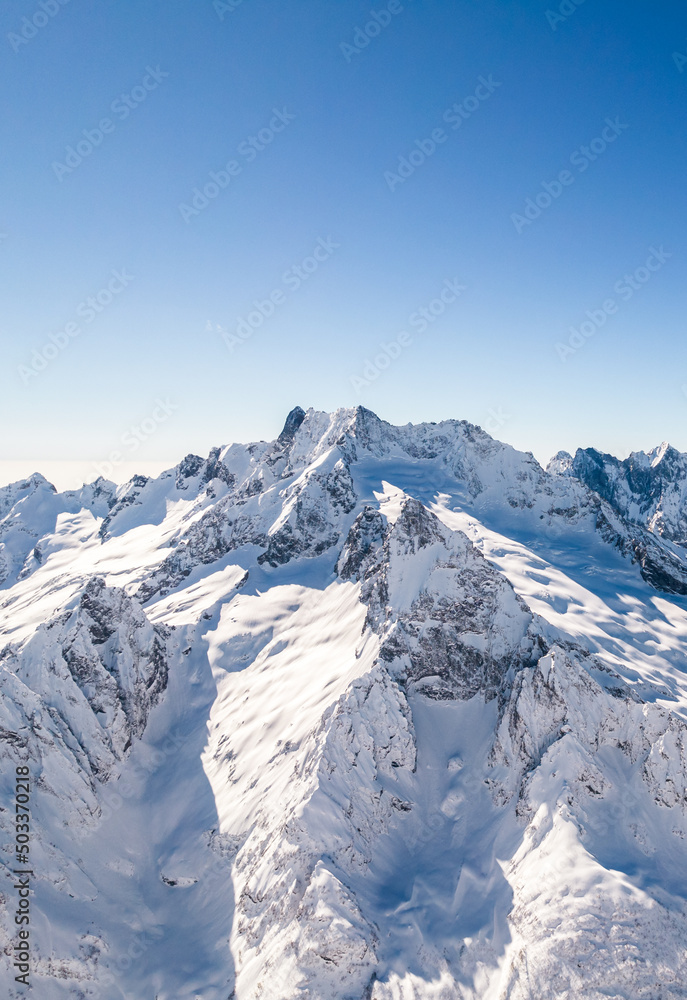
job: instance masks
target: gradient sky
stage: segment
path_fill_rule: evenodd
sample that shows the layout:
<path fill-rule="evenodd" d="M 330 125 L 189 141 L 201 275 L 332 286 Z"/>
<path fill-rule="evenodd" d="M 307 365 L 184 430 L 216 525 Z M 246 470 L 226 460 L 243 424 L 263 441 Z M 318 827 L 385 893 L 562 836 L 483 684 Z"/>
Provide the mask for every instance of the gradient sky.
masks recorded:
<path fill-rule="evenodd" d="M 117 460 L 118 466 L 173 461 L 223 442 L 275 437 L 293 404 L 328 409 L 362 403 L 393 423 L 464 417 L 545 461 L 554 451 L 592 445 L 622 456 L 666 440 L 687 451 L 687 344 L 685 333 L 687 7 L 681 2 L 581 2 L 537 2 L 406 0 L 387 2 L 236 0 L 68 1 L 6 0 L 0 12 L 2 115 L 0 238 L 4 304 L 1 314 L 3 461 Z M 233 159 L 236 175 L 194 216 L 179 208 Z M 610 299 L 615 310 L 563 361 L 556 347 Z M 389 174 L 438 128 L 444 138 L 404 181 L 390 181 Z M 278 304 L 250 338 L 229 349 L 239 321 L 272 295 Z M 465 288 L 424 331 L 416 313 L 437 298 L 448 279 Z M 94 318 L 81 304 L 107 287 L 114 269 L 133 277 Z M 111 127 L 80 163 L 65 156 L 106 117 Z M 354 384 L 385 344 L 399 356 L 366 385 Z M 319 244 L 323 258 L 297 289 L 294 270 Z M 281 119 L 288 123 L 259 151 L 244 143 Z M 531 223 L 513 221 L 536 196 L 545 207 Z M 547 207 L 545 189 L 565 169 L 567 180 Z M 63 334 L 68 323 L 79 325 L 79 336 Z"/>

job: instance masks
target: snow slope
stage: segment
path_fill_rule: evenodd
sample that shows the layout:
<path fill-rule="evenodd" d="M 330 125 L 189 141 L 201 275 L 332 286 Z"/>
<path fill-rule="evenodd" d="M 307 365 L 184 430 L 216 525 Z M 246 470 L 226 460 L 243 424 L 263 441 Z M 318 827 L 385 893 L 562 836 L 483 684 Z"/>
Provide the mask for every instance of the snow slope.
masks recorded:
<path fill-rule="evenodd" d="M 11 792 L 15 764 L 28 762 L 32 777 L 32 981 L 41 997 L 161 1000 L 519 1000 L 687 997 L 687 562 L 678 518 L 657 518 L 655 473 L 631 480 L 618 470 L 613 491 L 581 472 L 583 461 L 559 454 L 549 470 L 462 420 L 394 428 L 362 408 L 328 414 L 294 409 L 276 441 L 216 448 L 206 459 L 191 455 L 156 479 L 137 477 L 121 487 L 101 480 L 77 493 L 58 494 L 40 475 L 0 491 L 0 622 L 4 635 L 0 657 L 3 865 L 12 870 Z M 0 945 L 9 956 L 14 935 L 11 882 L 3 887 Z M 665 449 L 644 462 L 649 471 L 671 461 L 671 497 L 682 497 L 686 478 Z M 0 973 L 7 997 L 23 995 L 6 962 Z"/>

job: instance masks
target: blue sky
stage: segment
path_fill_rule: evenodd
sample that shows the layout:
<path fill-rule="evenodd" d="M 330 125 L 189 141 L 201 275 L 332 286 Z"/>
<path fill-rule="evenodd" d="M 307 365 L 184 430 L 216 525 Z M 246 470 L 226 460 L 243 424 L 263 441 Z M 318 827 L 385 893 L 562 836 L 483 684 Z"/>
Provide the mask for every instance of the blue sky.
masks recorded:
<path fill-rule="evenodd" d="M 73 0 L 7 0 L 0 13 L 2 112 L 0 247 L 2 258 L 2 403 L 5 431 L 0 461 L 103 461 L 116 452 L 116 464 L 167 462 L 227 441 L 274 437 L 293 404 L 328 409 L 362 403 L 392 422 L 466 418 L 544 460 L 557 449 L 593 445 L 620 455 L 667 440 L 687 451 L 687 353 L 685 333 L 685 166 L 687 147 L 687 10 L 682 2 L 537 2 L 394 0 L 379 3 L 252 0 L 103 1 L 95 5 Z"/>

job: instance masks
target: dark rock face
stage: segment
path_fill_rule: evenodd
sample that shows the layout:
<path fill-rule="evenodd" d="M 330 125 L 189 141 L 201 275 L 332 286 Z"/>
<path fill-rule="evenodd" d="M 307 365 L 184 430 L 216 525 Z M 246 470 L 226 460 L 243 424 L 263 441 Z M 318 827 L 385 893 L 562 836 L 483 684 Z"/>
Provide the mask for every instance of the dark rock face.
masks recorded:
<path fill-rule="evenodd" d="M 445 540 L 445 530 L 436 516 L 432 514 L 418 501 L 413 498 L 408 498 L 404 503 L 400 516 L 394 526 L 397 537 L 404 540 L 406 551 L 416 554 L 421 549 L 434 543 L 443 544 Z"/>
<path fill-rule="evenodd" d="M 613 505 L 616 498 L 616 493 L 613 480 L 609 472 L 609 465 L 617 470 L 620 466 L 618 460 L 609 455 L 605 455 L 593 449 L 578 449 L 571 465 L 571 473 Z"/>
<path fill-rule="evenodd" d="M 386 524 L 378 509 L 367 505 L 357 517 L 349 532 L 341 553 L 338 565 L 338 572 L 341 579 L 356 581 L 362 579 L 365 564 L 369 564 L 371 556 L 380 549 L 383 542 Z"/>
<path fill-rule="evenodd" d="M 517 645 L 509 646 L 502 652 L 498 627 L 488 627 L 486 633 L 472 632 L 476 628 L 484 628 L 484 620 L 495 612 L 499 596 L 487 589 L 481 594 L 463 602 L 424 596 L 416 601 L 408 613 L 399 616 L 398 627 L 382 645 L 379 657 L 391 666 L 395 660 L 396 668 L 391 668 L 404 688 L 417 688 L 430 698 L 467 700 L 480 693 L 486 702 L 504 694 L 513 676 L 524 667 L 529 666 L 545 653 L 546 647 L 540 637 L 529 636 L 526 627 Z M 472 634 L 486 637 L 486 648 L 475 647 Z M 481 580 L 477 587 L 484 587 L 485 580 Z"/>
<path fill-rule="evenodd" d="M 666 444 L 648 454 L 642 452 L 634 453 L 623 461 L 590 448 L 577 450 L 569 472 L 610 503 L 621 515 L 682 546 L 687 546 L 687 456 Z"/>
<path fill-rule="evenodd" d="M 388 524 L 376 509 L 364 508 L 348 534 L 338 565 L 341 578 L 362 581 L 361 599 L 368 607 L 367 624 L 383 636 L 379 657 L 403 688 L 419 688 L 425 695 L 437 699 L 468 699 L 479 693 L 489 700 L 504 692 L 514 672 L 536 661 L 546 648 L 532 630 L 532 615 L 510 585 L 461 532 L 451 532 L 419 502 L 408 497 L 395 524 Z M 404 579 L 423 581 L 418 594 L 407 604 L 407 595 L 400 598 Z"/>
<path fill-rule="evenodd" d="M 599 505 L 596 517 L 596 529 L 605 541 L 616 548 L 626 557 L 638 565 L 642 578 L 653 587 L 667 593 L 682 595 L 687 594 L 687 565 L 658 538 L 640 526 L 621 522 L 613 524 L 608 510 Z"/>
<path fill-rule="evenodd" d="M 88 626 L 92 641 L 94 645 L 100 645 L 106 642 L 116 630 L 116 624 L 111 613 L 112 609 L 110 602 L 104 599 L 106 590 L 104 580 L 100 578 L 94 578 L 87 587 L 82 596 L 80 606 L 89 624 Z"/>
<path fill-rule="evenodd" d="M 633 538 L 631 544 L 634 560 L 638 563 L 643 579 L 657 590 L 676 595 L 687 595 L 687 573 L 684 565 L 676 558 L 671 558 L 669 553 L 659 553 L 663 558 L 658 558 L 654 547 L 646 544 L 646 539 L 643 541 Z"/>
<path fill-rule="evenodd" d="M 167 686 L 168 676 L 166 644 L 170 629 L 151 625 L 138 603 L 119 588 L 108 588 L 102 578 L 93 578 L 83 593 L 73 624 L 68 623 L 64 638 L 60 640 L 64 658 L 72 675 L 84 692 L 95 713 L 103 712 L 108 702 L 111 708 L 118 704 L 126 717 L 129 740 L 142 734 L 151 708 L 155 705 Z"/>
<path fill-rule="evenodd" d="M 299 406 L 295 406 L 290 412 L 287 417 L 283 428 L 277 440 L 280 445 L 287 445 L 292 442 L 298 430 L 304 421 L 306 414 L 304 410 Z"/>
<path fill-rule="evenodd" d="M 316 557 L 337 544 L 340 537 L 339 525 L 342 519 L 355 508 L 357 499 L 348 467 L 343 461 L 339 461 L 328 475 L 313 473 L 295 493 L 295 502 L 285 523 L 275 532 L 268 536 L 267 550 L 257 559 L 260 564 L 266 562 L 275 567 L 300 556 Z"/>
<path fill-rule="evenodd" d="M 152 625 L 136 600 L 120 589 L 107 587 L 101 577 L 94 577 L 86 586 L 74 611 L 63 613 L 39 628 L 20 652 L 10 644 L 1 651 L 0 661 L 21 679 L 28 697 L 38 698 L 48 712 L 63 744 L 84 757 L 82 762 L 91 774 L 105 780 L 113 763 L 124 755 L 134 739 L 142 735 L 151 710 L 160 699 L 168 683 L 168 644 L 171 628 Z"/>
<path fill-rule="evenodd" d="M 203 485 L 216 479 L 230 487 L 235 485 L 235 477 L 220 459 L 221 448 L 217 447 L 211 450 L 202 470 L 201 483 Z"/>
<path fill-rule="evenodd" d="M 186 489 L 188 485 L 187 480 L 195 478 L 200 472 L 204 464 L 204 459 L 200 456 L 192 454 L 188 454 L 178 465 L 176 477 L 176 485 L 178 489 Z"/>
<path fill-rule="evenodd" d="M 140 586 L 137 592 L 137 598 L 144 603 L 156 594 L 164 594 L 175 587 L 189 575 L 195 566 L 212 564 L 228 553 L 244 545 L 262 545 L 267 544 L 260 516 L 240 513 L 240 509 L 230 497 L 212 507 L 184 533 L 171 554 L 156 569 L 149 579 Z"/>

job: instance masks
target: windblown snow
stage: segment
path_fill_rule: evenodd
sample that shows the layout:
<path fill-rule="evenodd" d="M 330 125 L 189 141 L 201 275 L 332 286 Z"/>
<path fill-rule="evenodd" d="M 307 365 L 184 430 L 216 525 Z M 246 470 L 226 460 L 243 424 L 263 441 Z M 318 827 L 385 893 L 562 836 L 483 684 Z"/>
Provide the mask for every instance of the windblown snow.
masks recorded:
<path fill-rule="evenodd" d="M 687 999 L 687 458 L 666 445 L 621 461 L 591 450 L 557 454 L 547 469 L 463 420 L 394 428 L 363 408 L 325 413 L 295 408 L 275 441 L 215 448 L 206 459 L 191 455 L 156 479 L 138 476 L 122 486 L 101 479 L 77 492 L 58 493 L 40 474 L 0 490 L 0 712 L 2 864 L 0 944 L 7 959 L 0 973 L 5 997 L 26 995 L 14 976 L 14 768 L 28 764 L 31 783 L 31 981 L 36 995 L 51 1000 L 628 1000 Z"/>

